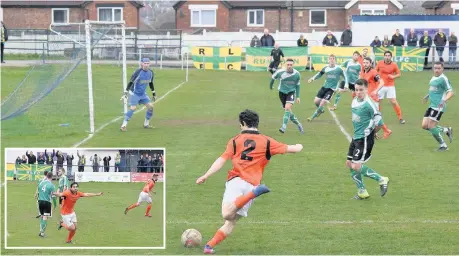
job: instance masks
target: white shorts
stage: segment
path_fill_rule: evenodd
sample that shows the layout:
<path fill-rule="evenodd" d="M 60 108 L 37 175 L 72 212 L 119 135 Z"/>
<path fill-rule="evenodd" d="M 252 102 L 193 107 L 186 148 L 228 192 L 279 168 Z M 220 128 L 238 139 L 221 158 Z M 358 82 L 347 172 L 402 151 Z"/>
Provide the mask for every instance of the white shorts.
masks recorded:
<path fill-rule="evenodd" d="M 379 92 L 378 95 L 380 100 L 381 99 L 387 98 L 391 99 L 395 99 L 396 97 L 396 93 L 395 86 L 383 86 Z"/>
<path fill-rule="evenodd" d="M 139 195 L 138 201 L 138 205 L 139 204 L 143 202 L 146 202 L 150 204 L 152 203 L 152 200 L 148 193 L 142 191 Z"/>
<path fill-rule="evenodd" d="M 72 213 L 67 215 L 60 215 L 62 216 L 62 220 L 65 225 L 69 227 L 70 226 L 77 222 L 77 218 L 75 212 Z"/>
<path fill-rule="evenodd" d="M 223 198 L 222 205 L 225 204 L 230 204 L 234 202 L 238 197 L 243 195 L 251 191 L 255 188 L 255 186 L 245 181 L 238 177 L 236 177 L 226 183 L 225 187 L 226 187 Z M 237 214 L 243 217 L 247 217 L 247 213 L 253 202 L 253 200 L 250 200 L 246 205 L 237 212 Z"/>

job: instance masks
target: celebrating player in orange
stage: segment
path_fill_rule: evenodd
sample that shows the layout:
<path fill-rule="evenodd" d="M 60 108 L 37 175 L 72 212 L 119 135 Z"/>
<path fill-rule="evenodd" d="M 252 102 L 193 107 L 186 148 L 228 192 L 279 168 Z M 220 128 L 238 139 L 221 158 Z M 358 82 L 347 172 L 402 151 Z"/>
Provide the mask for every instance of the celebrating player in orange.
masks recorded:
<path fill-rule="evenodd" d="M 59 224 L 58 231 L 63 227 L 69 231 L 68 237 L 66 243 L 72 244 L 72 239 L 75 234 L 77 227 L 77 218 L 74 209 L 75 204 L 80 197 L 88 197 L 99 196 L 103 195 L 103 192 L 97 193 L 85 193 L 78 191 L 78 187 L 79 187 L 77 182 L 74 182 L 70 185 L 70 189 L 65 191 L 61 193 L 57 192 L 53 193 L 55 196 L 64 198 L 62 207 L 61 208 L 61 213 L 62 219 Z"/>
<path fill-rule="evenodd" d="M 242 132 L 230 140 L 227 144 L 225 152 L 216 160 L 205 174 L 197 179 L 196 183 L 199 184 L 203 183 L 212 175 L 221 169 L 224 165 L 226 161 L 231 159 L 233 168 L 229 171 L 222 203 L 222 215 L 225 221 L 224 225 L 219 229 L 211 240 L 205 245 L 204 254 L 212 254 L 215 252 L 213 247 L 223 241 L 228 235 L 232 233 L 237 221 L 242 217 L 246 217 L 254 198 L 271 191 L 265 184 L 260 185 L 264 169 L 273 155 L 289 153 L 296 153 L 301 151 L 303 147 L 301 144 L 291 145 L 280 143 L 270 137 L 263 135 L 258 131 L 259 117 L 256 112 L 249 110 L 245 110 L 239 114 L 240 127 Z"/>
<path fill-rule="evenodd" d="M 405 120 L 402 117 L 402 112 L 399 104 L 396 99 L 395 80 L 396 78 L 400 77 L 401 73 L 396 63 L 392 62 L 392 54 L 389 50 L 384 53 L 384 60 L 379 61 L 376 67 L 376 69 L 385 83 L 383 88 L 379 92 L 379 98 L 381 99 L 388 98 L 393 106 L 394 109 L 401 124 L 405 124 Z"/>
<path fill-rule="evenodd" d="M 156 192 L 152 191 L 158 179 L 158 174 L 154 174 L 152 178 L 152 179 L 147 181 L 139 195 L 138 202 L 131 205 L 125 209 L 124 213 L 127 214 L 129 210 L 130 210 L 139 206 L 143 202 L 147 202 L 148 204 L 147 209 L 145 215 L 147 217 L 151 217 L 150 212 L 152 205 L 152 197 L 151 192 L 155 193 L 156 195 Z"/>
<path fill-rule="evenodd" d="M 363 61 L 363 69 L 360 74 L 360 78 L 365 79 L 368 83 L 368 94 L 378 107 L 379 107 L 379 103 L 380 99 L 379 98 L 378 93 L 383 87 L 384 89 L 384 80 L 380 78 L 380 77 L 376 70 L 372 68 L 372 62 L 371 58 L 367 57 L 365 57 Z M 385 123 L 382 127 L 382 128 L 384 132 L 384 138 L 388 138 L 392 132 L 392 131 L 388 129 L 388 128 Z"/>

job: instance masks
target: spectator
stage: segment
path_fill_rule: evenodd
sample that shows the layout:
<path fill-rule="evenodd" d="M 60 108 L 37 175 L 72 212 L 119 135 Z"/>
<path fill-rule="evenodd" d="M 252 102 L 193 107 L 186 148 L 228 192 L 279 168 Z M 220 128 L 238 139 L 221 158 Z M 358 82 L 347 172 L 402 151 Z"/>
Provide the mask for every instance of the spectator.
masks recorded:
<path fill-rule="evenodd" d="M 445 47 L 447 42 L 447 38 L 442 29 L 439 29 L 438 33 L 435 35 L 434 39 L 434 43 L 436 47 L 436 51 L 439 57 L 440 62 L 444 62 L 443 57 L 444 47 Z"/>
<path fill-rule="evenodd" d="M 153 162 L 154 172 L 157 173 L 160 171 L 160 165 L 159 154 L 156 155 L 155 153 L 155 156 L 153 160 Z"/>
<path fill-rule="evenodd" d="M 28 160 L 26 156 L 27 155 L 23 155 L 21 160 L 21 164 L 27 164 L 28 162 Z"/>
<path fill-rule="evenodd" d="M 115 172 L 119 172 L 120 171 L 119 167 L 120 169 L 120 163 L 121 157 L 119 152 L 117 152 L 115 158 Z"/>
<path fill-rule="evenodd" d="M 386 35 L 385 34 L 384 39 L 382 43 L 382 47 L 388 47 L 392 44 L 391 43 L 388 38 L 388 35 Z"/>
<path fill-rule="evenodd" d="M 29 154 L 29 151 L 26 151 L 26 155 L 28 159 L 28 164 L 35 164 L 37 160 L 36 156 L 34 155 L 32 151 L 31 150 Z"/>
<path fill-rule="evenodd" d="M 381 47 L 381 41 L 380 41 L 378 36 L 376 36 L 374 40 L 371 42 L 370 46 L 374 48 L 375 47 Z"/>
<path fill-rule="evenodd" d="M 454 65 L 456 64 L 456 60 L 457 42 L 458 41 L 457 37 L 454 32 L 451 32 L 451 35 L 449 39 L 449 64 Z"/>
<path fill-rule="evenodd" d="M 161 169 L 160 172 L 163 172 L 164 161 L 165 161 L 163 154 L 160 154 L 160 157 L 159 157 Z"/>
<path fill-rule="evenodd" d="M 77 155 L 79 159 L 78 160 L 78 172 L 83 172 L 84 170 L 84 168 L 86 161 L 85 155 L 83 154 L 81 154 L 80 156 L 79 151 L 77 151 Z"/>
<path fill-rule="evenodd" d="M 254 36 L 251 41 L 250 46 L 251 47 L 259 47 L 261 46 L 261 42 L 259 38 L 255 35 Z"/>
<path fill-rule="evenodd" d="M 148 158 L 148 165 L 147 172 L 154 172 L 154 158 L 155 156 L 152 157 L 151 154 Z"/>
<path fill-rule="evenodd" d="M 59 170 L 63 169 L 63 166 L 65 158 L 61 151 L 58 150 L 55 154 L 55 150 L 53 148 L 53 155 L 57 156 L 56 157 L 56 164 L 57 170 Z"/>
<path fill-rule="evenodd" d="M 103 158 L 104 166 L 104 170 L 105 172 L 109 172 L 109 168 L 111 159 L 111 156 L 107 156 Z"/>
<path fill-rule="evenodd" d="M 51 168 L 50 172 L 53 172 L 54 158 L 53 160 L 54 156 L 54 153 L 47 153 L 47 150 L 45 149 L 46 164 L 51 167 Z"/>
<path fill-rule="evenodd" d="M 308 46 L 308 40 L 304 39 L 304 36 L 302 35 L 300 35 L 300 37 L 297 41 L 297 46 L 301 47 L 305 47 Z"/>
<path fill-rule="evenodd" d="M 6 41 L 8 41 L 8 31 L 5 25 L 2 20 L 1 25 L 1 63 L 5 63 L 4 58 L 4 50 Z"/>
<path fill-rule="evenodd" d="M 90 161 L 92 162 L 93 172 L 98 172 L 99 170 L 100 165 L 100 161 L 102 160 L 97 154 L 93 154 L 95 155 L 90 157 Z"/>
<path fill-rule="evenodd" d="M 42 165 L 45 164 L 46 160 L 46 159 L 43 153 L 41 152 L 38 153 L 38 158 L 37 160 L 38 164 Z"/>
<path fill-rule="evenodd" d="M 273 37 L 269 33 L 268 29 L 264 29 L 264 34 L 260 39 L 262 48 L 263 47 L 273 47 L 275 43 L 275 41 Z"/>
<path fill-rule="evenodd" d="M 73 154 L 67 154 L 66 158 L 67 166 L 67 174 L 68 176 L 72 176 L 72 169 L 74 157 Z"/>
<path fill-rule="evenodd" d="M 323 46 L 337 46 L 338 44 L 338 42 L 336 38 L 331 32 L 330 29 L 328 32 L 327 30 L 327 34 L 324 38 L 322 44 L 323 42 Z"/>
<path fill-rule="evenodd" d="M 15 162 L 16 166 L 17 169 L 19 165 L 22 164 L 22 160 L 20 156 L 18 156 Z"/>
<path fill-rule="evenodd" d="M 405 42 L 405 40 L 403 36 L 402 34 L 401 36 L 399 29 L 396 29 L 396 31 L 394 35 L 392 37 L 391 41 L 391 45 L 396 46 L 404 46 Z"/>
<path fill-rule="evenodd" d="M 411 29 L 407 39 L 407 46 L 412 47 L 416 47 L 418 42 L 418 38 L 416 34 L 415 33 L 414 29 Z"/>
<path fill-rule="evenodd" d="M 425 58 L 424 62 L 424 66 L 427 66 L 428 62 L 428 58 L 432 44 L 432 38 L 428 35 L 428 31 L 424 31 L 424 33 L 422 37 L 420 38 L 419 43 L 419 47 L 424 48 L 426 48 Z"/>
<path fill-rule="evenodd" d="M 352 42 L 352 32 L 350 28 L 350 25 L 347 25 L 345 30 L 343 32 L 341 36 L 341 41 L 340 39 L 341 45 L 342 46 L 350 46 Z"/>

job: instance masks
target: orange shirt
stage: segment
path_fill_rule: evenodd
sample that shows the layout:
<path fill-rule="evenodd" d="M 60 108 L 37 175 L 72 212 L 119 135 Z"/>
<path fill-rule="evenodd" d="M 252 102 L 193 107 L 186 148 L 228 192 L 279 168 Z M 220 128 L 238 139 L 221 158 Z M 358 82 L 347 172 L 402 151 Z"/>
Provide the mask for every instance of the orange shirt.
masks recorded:
<path fill-rule="evenodd" d="M 147 193 L 151 192 L 155 185 L 155 182 L 152 180 L 148 180 L 144 187 L 143 186 L 143 190 L 142 191 Z"/>
<path fill-rule="evenodd" d="M 392 62 L 388 64 L 385 63 L 384 60 L 380 60 L 382 61 L 379 61 L 376 67 L 376 69 L 379 73 L 384 82 L 384 85 L 387 86 L 394 86 L 395 84 L 394 79 L 389 78 L 389 75 L 399 75 L 400 73 L 400 71 L 397 64 L 393 62 Z"/>
<path fill-rule="evenodd" d="M 371 67 L 367 73 L 364 69 L 360 73 L 360 78 L 365 79 L 368 83 L 368 93 L 372 99 L 378 102 L 379 100 L 380 99 L 376 96 L 373 96 L 371 95 L 379 86 L 380 77 L 378 73 L 375 69 L 372 68 Z"/>
<path fill-rule="evenodd" d="M 84 197 L 84 193 L 83 193 L 79 191 L 75 194 L 74 194 L 69 190 L 67 190 L 62 193 L 63 198 L 64 197 L 66 198 L 63 200 L 63 204 L 61 209 L 61 213 L 62 215 L 66 215 L 70 214 L 74 212 L 74 207 L 77 201 L 80 197 Z"/>
<path fill-rule="evenodd" d="M 233 167 L 228 173 L 228 180 L 238 177 L 256 186 L 260 184 L 265 167 L 273 155 L 282 154 L 287 153 L 287 145 L 279 142 L 267 136 L 261 134 L 257 131 L 249 130 L 240 132 L 242 133 L 229 140 L 225 152 L 220 156 L 227 160 L 231 159 Z"/>

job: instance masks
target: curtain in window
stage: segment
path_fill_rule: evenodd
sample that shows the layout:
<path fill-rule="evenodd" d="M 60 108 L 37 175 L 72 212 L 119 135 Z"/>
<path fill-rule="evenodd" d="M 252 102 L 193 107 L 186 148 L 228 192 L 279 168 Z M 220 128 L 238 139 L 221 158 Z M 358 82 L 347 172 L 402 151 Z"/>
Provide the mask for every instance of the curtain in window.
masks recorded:
<path fill-rule="evenodd" d="M 99 21 L 112 21 L 112 9 L 99 9 Z"/>

